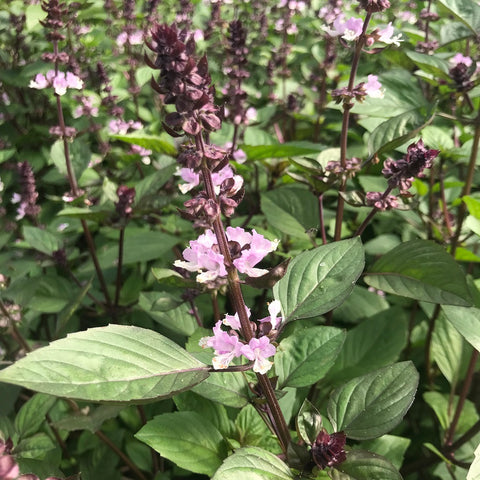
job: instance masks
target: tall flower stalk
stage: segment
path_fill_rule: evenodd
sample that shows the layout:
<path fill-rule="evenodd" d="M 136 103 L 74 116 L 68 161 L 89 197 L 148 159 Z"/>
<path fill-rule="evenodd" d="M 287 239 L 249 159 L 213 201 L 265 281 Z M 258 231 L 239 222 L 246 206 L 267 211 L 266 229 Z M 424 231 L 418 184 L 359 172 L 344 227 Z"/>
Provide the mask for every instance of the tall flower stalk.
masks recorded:
<path fill-rule="evenodd" d="M 54 62 L 54 69 L 45 76 L 39 73 L 31 83 L 29 87 L 39 89 L 52 86 L 54 90 L 59 125 L 51 128 L 50 132 L 59 136 L 62 140 L 68 179 L 72 197 L 76 198 L 81 194 L 70 156 L 69 140 L 75 136 L 76 132 L 74 128 L 66 126 L 64 118 L 61 100 L 61 96 L 66 93 L 67 88 L 81 89 L 84 83 L 75 75 L 68 72 L 66 74 L 59 71 L 59 65 L 68 63 L 69 55 L 65 52 L 59 50 L 59 42 L 66 38 L 60 31 L 64 26 L 63 19 L 68 12 L 65 4 L 55 0 L 47 0 L 42 3 L 42 8 L 47 14 L 46 19 L 41 22 L 47 31 L 47 39 L 53 43 L 53 53 L 46 53 L 43 59 Z M 93 238 L 86 221 L 82 219 L 80 220 L 88 247 L 107 306 L 111 306 L 111 299 L 101 267 L 99 263 Z"/>
<path fill-rule="evenodd" d="M 228 167 L 228 153 L 208 142 L 209 133 L 221 127 L 219 109 L 214 103 L 206 56 L 197 62 L 194 58 L 195 44 L 193 39 L 185 30 L 179 31 L 175 26 L 159 25 L 152 30 L 152 41 L 146 44 L 156 55 L 154 61 L 146 59 L 151 67 L 160 70 L 159 80 L 151 84 L 164 98 L 164 103 L 175 105 L 175 111 L 165 116 L 165 129 L 174 136 L 186 135 L 189 140 L 184 146 L 178 158 L 180 165 L 202 179 L 204 189 L 191 200 L 185 202 L 186 210 L 181 214 L 207 230 L 184 251 L 185 262 L 176 262 L 177 266 L 202 273 L 197 277 L 197 281 L 213 281 L 220 277 L 226 277 L 231 302 L 236 312 L 234 316 L 226 316 L 223 324 L 231 327 L 230 331 L 223 330 L 221 320 L 215 326 L 213 336 L 203 339 L 203 345 L 214 348 L 216 355 L 213 363 L 215 368 L 226 368 L 232 359 L 243 356 L 254 362 L 253 368 L 256 373 L 261 393 L 266 399 L 270 426 L 278 437 L 282 450 L 286 454 L 290 438 L 289 430 L 269 378 L 265 373 L 272 364 L 267 359 L 276 351 L 267 335 L 262 335 L 262 321 L 252 323 L 242 292 L 239 272 L 254 275 L 258 274 L 255 264 L 274 248 L 273 244 L 254 231 L 250 234 L 242 229 L 225 230 L 220 214 L 231 216 L 243 195 L 243 185 L 231 175 L 215 186 L 212 176 Z M 271 331 L 275 329 L 277 321 L 276 312 L 269 319 Z"/>

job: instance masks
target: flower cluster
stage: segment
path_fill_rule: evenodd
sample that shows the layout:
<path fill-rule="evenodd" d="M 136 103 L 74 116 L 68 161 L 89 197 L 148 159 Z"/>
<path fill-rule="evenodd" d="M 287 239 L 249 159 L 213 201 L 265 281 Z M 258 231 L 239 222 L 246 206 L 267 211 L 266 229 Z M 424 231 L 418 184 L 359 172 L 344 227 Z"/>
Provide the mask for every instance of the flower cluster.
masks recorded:
<path fill-rule="evenodd" d="M 18 163 L 19 183 L 21 187 L 20 193 L 14 193 L 12 199 L 12 203 L 18 203 L 16 220 L 20 220 L 26 216 L 33 218 L 36 218 L 40 212 L 40 207 L 36 204 L 38 197 L 38 193 L 36 189 L 35 177 L 31 165 L 26 161 Z"/>
<path fill-rule="evenodd" d="M 235 193 L 241 190 L 243 183 L 243 178 L 239 175 L 235 175 L 231 166 L 227 164 L 221 169 L 213 173 L 212 174 L 212 181 L 215 189 L 215 193 L 219 196 L 222 184 L 228 179 L 233 179 L 234 185 L 233 183 L 232 189 Z M 193 169 L 189 168 L 180 168 L 177 173 L 187 183 L 181 184 L 179 186 L 180 191 L 184 194 L 196 187 L 200 182 L 200 174 Z"/>
<path fill-rule="evenodd" d="M 226 60 L 224 66 L 224 71 L 230 79 L 223 92 L 226 97 L 226 109 L 225 118 L 230 118 L 234 125 L 246 124 L 246 111 L 244 107 L 244 102 L 247 94 L 241 87 L 242 81 L 249 77 L 249 73 L 245 68 L 247 60 L 248 49 L 246 45 L 246 30 L 240 20 L 235 20 L 229 23 L 229 32 L 227 54 Z"/>
<path fill-rule="evenodd" d="M 472 66 L 473 62 L 471 57 L 462 55 L 460 52 L 450 59 L 452 66 L 449 71 L 449 76 L 453 81 L 456 89 L 464 92 L 470 90 L 474 87 L 474 83 L 471 78 L 475 72 L 475 68 Z"/>
<path fill-rule="evenodd" d="M 154 61 L 146 60 L 151 68 L 161 70 L 158 82 L 152 82 L 152 86 L 163 96 L 165 104 L 174 104 L 177 110 L 168 114 L 165 119 L 166 125 L 171 129 L 171 133 L 182 131 L 191 135 L 196 135 L 203 130 L 212 131 L 219 129 L 221 125 L 221 121 L 218 115 L 218 109 L 214 104 L 214 91 L 208 71 L 208 64 L 205 56 L 196 62 L 192 55 L 195 49 L 195 43 L 192 37 L 188 37 L 185 31 L 178 32 L 176 26 L 157 25 L 152 32 L 153 42 L 147 42 L 147 46 L 158 55 Z"/>
<path fill-rule="evenodd" d="M 356 41 L 362 35 L 364 20 L 360 18 L 352 17 L 346 19 L 345 15 L 342 13 L 336 17 L 331 25 L 322 26 L 322 28 L 330 37 L 340 37 L 347 41 Z M 394 35 L 394 29 L 391 22 L 384 28 L 375 30 L 369 35 L 367 35 L 366 42 L 366 46 L 372 46 L 375 41 L 381 42 L 386 45 L 394 45 L 399 46 L 403 36 L 400 34 Z"/>
<path fill-rule="evenodd" d="M 370 74 L 367 78 L 367 82 L 362 82 L 355 86 L 350 90 L 346 87 L 334 90 L 331 92 L 332 97 L 337 104 L 343 102 L 349 104 L 351 104 L 354 99 L 361 102 L 368 96 L 372 98 L 383 98 L 384 94 L 381 83 L 378 80 L 378 76 Z"/>
<path fill-rule="evenodd" d="M 200 272 L 196 278 L 197 282 L 202 283 L 214 282 L 218 277 L 225 277 L 227 273 L 223 256 L 219 251 L 216 237 L 212 230 L 206 230 L 204 234 L 200 235 L 197 240 L 190 241 L 190 246 L 183 251 L 183 257 L 185 261 L 179 260 L 174 262 L 174 266 L 193 272 Z M 254 268 L 266 255 L 276 249 L 278 242 L 271 242 L 253 230 L 250 234 L 240 227 L 227 227 L 226 233 L 233 264 L 240 272 L 252 277 L 258 277 L 267 274 L 269 270 Z"/>
<path fill-rule="evenodd" d="M 115 204 L 116 211 L 118 215 L 122 218 L 129 218 L 133 211 L 132 206 L 134 202 L 136 192 L 134 187 L 130 188 L 124 185 L 120 185 L 117 189 L 118 200 Z"/>
<path fill-rule="evenodd" d="M 343 432 L 337 432 L 332 434 L 328 434 L 325 429 L 322 429 L 313 444 L 311 450 L 312 457 L 317 466 L 321 469 L 328 467 L 332 467 L 346 461 L 346 453 L 344 449 L 346 441 L 346 434 Z"/>
<path fill-rule="evenodd" d="M 215 369 L 223 369 L 227 368 L 233 359 L 243 356 L 253 362 L 253 371 L 259 373 L 264 374 L 270 369 L 273 363 L 267 359 L 276 353 L 276 347 L 271 344 L 268 336 L 264 335 L 258 338 L 254 337 L 247 343 L 241 342 L 238 332 L 241 328 L 238 312 L 234 315 L 225 315 L 224 319 L 217 322 L 213 330 L 214 335 L 209 337 L 203 337 L 200 341 L 200 345 L 204 348 L 210 347 L 214 349 L 215 355 L 212 360 L 212 364 Z M 259 323 L 269 323 L 272 329 L 276 329 L 283 319 L 278 316 L 281 309 L 280 302 L 276 300 L 269 304 L 269 316 L 258 320 Z M 222 325 L 230 327 L 229 331 L 222 330 Z M 246 312 L 248 317 L 250 317 L 250 311 L 247 307 Z"/>
<path fill-rule="evenodd" d="M 401 194 L 407 194 L 415 177 L 424 177 L 423 171 L 433 166 L 433 161 L 437 156 L 440 150 L 427 149 L 424 144 L 421 138 L 417 143 L 412 144 L 408 147 L 406 155 L 402 159 L 395 161 L 391 159 L 387 159 L 384 163 L 384 167 L 382 171 L 383 175 L 388 179 L 389 186 L 393 188 L 398 187 Z"/>
<path fill-rule="evenodd" d="M 372 206 L 379 210 L 383 211 L 398 208 L 399 204 L 398 198 L 394 195 L 387 194 L 380 192 L 367 192 L 365 200 L 367 206 Z"/>
<path fill-rule="evenodd" d="M 53 86 L 56 94 L 61 96 L 65 94 L 68 88 L 80 90 L 83 88 L 83 81 L 76 75 L 70 72 L 65 73 L 63 72 L 55 72 L 55 70 L 50 70 L 44 75 L 40 73 L 35 76 L 34 80 L 30 81 L 29 87 L 36 89 L 45 89 Z"/>

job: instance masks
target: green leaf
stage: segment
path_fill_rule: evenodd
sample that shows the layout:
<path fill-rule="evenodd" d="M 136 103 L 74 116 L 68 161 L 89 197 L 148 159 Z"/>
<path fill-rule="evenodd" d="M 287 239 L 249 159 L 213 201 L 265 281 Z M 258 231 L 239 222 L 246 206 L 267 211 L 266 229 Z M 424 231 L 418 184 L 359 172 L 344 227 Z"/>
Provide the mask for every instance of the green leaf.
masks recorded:
<path fill-rule="evenodd" d="M 176 156 L 177 152 L 176 148 L 169 141 L 165 140 L 160 136 L 149 135 L 140 133 L 132 133 L 134 134 L 115 135 L 111 135 L 111 139 L 119 140 L 127 143 L 132 144 L 138 145 L 142 147 L 159 153 L 163 153 L 167 155 Z"/>
<path fill-rule="evenodd" d="M 426 392 L 422 395 L 425 401 L 434 411 L 439 421 L 441 426 L 444 431 L 448 429 L 453 419 L 458 403 L 459 398 L 456 394 L 452 399 L 448 394 L 444 394 L 437 392 Z M 480 419 L 474 403 L 467 399 L 466 399 L 464 404 L 454 433 L 459 436 L 466 432 L 470 428 Z"/>
<path fill-rule="evenodd" d="M 392 435 L 383 435 L 382 437 L 362 442 L 359 448 L 371 452 L 381 455 L 391 462 L 399 470 L 403 464 L 405 453 L 411 443 L 411 439 Z"/>
<path fill-rule="evenodd" d="M 361 240 L 358 237 L 329 244 L 302 253 L 291 261 L 285 275 L 274 287 L 274 295 L 276 299 L 280 300 L 285 321 L 289 321 L 301 318 L 315 317 L 331 310 L 340 304 L 350 293 L 364 266 L 364 255 Z"/>
<path fill-rule="evenodd" d="M 318 202 L 317 198 L 308 190 L 297 185 L 293 186 L 286 186 L 273 190 L 265 192 L 261 194 L 261 206 L 269 224 L 283 233 L 298 238 L 309 240 L 309 236 L 306 232 L 311 229 L 316 229 L 319 225 Z"/>
<path fill-rule="evenodd" d="M 50 437 L 44 433 L 38 433 L 21 440 L 15 449 L 15 453 L 21 458 L 40 460 L 43 460 L 51 452 L 57 448 Z"/>
<path fill-rule="evenodd" d="M 17 385 L 37 391 L 57 396 L 104 402 L 125 402 L 169 397 L 177 393 L 188 389 L 205 379 L 208 375 L 207 367 L 170 340 L 153 331 L 132 326 L 110 325 L 71 334 L 64 339 L 53 342 L 48 346 L 34 351 L 0 372 L 0 381 Z"/>
<path fill-rule="evenodd" d="M 480 29 L 480 7 L 474 0 L 439 0 L 439 4 L 443 6 L 450 13 L 468 27 L 472 31 L 474 36 L 477 36 L 478 32 Z"/>
<path fill-rule="evenodd" d="M 399 245 L 378 260 L 364 278 L 366 283 L 374 288 L 398 295 L 432 303 L 459 305 L 471 305 L 472 301 L 468 290 L 464 273 L 452 257 L 440 246 L 431 241 L 423 240 L 412 240 Z"/>
<path fill-rule="evenodd" d="M 296 419 L 296 428 L 299 438 L 303 440 L 306 444 L 311 445 L 314 443 L 322 427 L 322 417 L 314 405 L 306 399 L 305 399 Z"/>
<path fill-rule="evenodd" d="M 413 138 L 427 125 L 430 123 L 433 118 L 432 114 L 425 115 L 419 110 L 411 110 L 391 118 L 379 125 L 370 135 L 368 142 L 368 151 L 370 156 L 378 155 L 396 148 Z"/>
<path fill-rule="evenodd" d="M 437 57 L 432 55 L 424 54 L 413 51 L 409 51 L 405 53 L 417 66 L 425 72 L 433 75 L 437 77 L 448 79 L 449 66 L 447 62 Z"/>
<path fill-rule="evenodd" d="M 124 254 L 123 263 L 124 265 L 163 258 L 179 240 L 174 236 L 161 232 L 135 228 L 133 229 L 126 228 L 125 233 Z M 105 268 L 115 268 L 118 257 L 118 245 L 109 243 L 104 247 L 98 249 L 98 259 L 101 266 Z M 90 263 L 88 271 L 93 270 L 93 265 Z"/>
<path fill-rule="evenodd" d="M 229 417 L 225 406 L 213 401 L 204 398 L 192 391 L 186 391 L 174 396 L 173 400 L 179 411 L 194 411 L 204 418 L 211 422 L 222 434 L 225 438 L 231 436 L 233 429 L 233 422 Z"/>
<path fill-rule="evenodd" d="M 190 313 L 190 307 L 185 303 L 175 308 L 165 311 L 154 311 L 155 302 L 160 298 L 156 295 L 160 292 L 141 292 L 139 298 L 139 307 L 147 313 L 151 318 L 170 331 L 183 335 L 188 336 L 192 335 L 198 326 L 194 316 Z"/>
<path fill-rule="evenodd" d="M 476 449 L 474 453 L 475 457 L 473 462 L 471 465 L 467 475 L 467 479 L 465 480 L 480 480 L 480 444 L 479 444 Z"/>
<path fill-rule="evenodd" d="M 471 196 L 463 196 L 462 199 L 465 203 L 467 207 L 470 214 L 477 219 L 480 219 L 480 200 Z"/>
<path fill-rule="evenodd" d="M 286 143 L 274 145 L 258 145 L 260 146 L 243 145 L 242 150 L 246 153 L 249 160 L 262 160 L 272 158 L 279 158 L 290 157 L 314 154 L 322 151 L 326 148 L 322 145 L 307 142 L 289 142 L 291 143 Z"/>
<path fill-rule="evenodd" d="M 275 357 L 275 371 L 278 376 L 278 382 L 280 389 L 286 386 L 293 387 L 300 387 L 312 385 L 322 378 L 333 365 L 345 339 L 345 332 L 337 328 L 321 326 L 298 330 L 280 342 Z"/>
<path fill-rule="evenodd" d="M 191 390 L 203 397 L 219 403 L 223 405 L 235 408 L 243 408 L 249 401 L 248 385 L 243 375 L 239 372 L 212 372 L 210 376 L 204 381 L 196 386 Z M 197 353 L 195 356 L 198 357 Z"/>
<path fill-rule="evenodd" d="M 358 323 L 362 320 L 370 317 L 389 308 L 389 304 L 385 297 L 369 290 L 363 286 L 355 285 L 351 293 L 343 304 L 336 308 L 333 313 L 333 319 L 343 322 L 352 323 Z"/>
<path fill-rule="evenodd" d="M 40 427 L 45 420 L 45 417 L 54 404 L 58 399 L 50 395 L 42 394 L 36 394 L 24 404 L 19 411 L 15 419 L 15 431 L 22 437 L 27 437 L 37 433 Z"/>
<path fill-rule="evenodd" d="M 334 391 L 330 397 L 328 405 L 328 415 L 335 431 L 345 431 L 348 437 L 359 440 L 379 437 L 392 429 L 399 424 L 412 403 L 417 388 L 419 376 L 415 368 L 411 362 L 402 362 L 381 369 L 361 377 L 354 378 Z"/>
<path fill-rule="evenodd" d="M 135 200 L 134 205 L 137 206 L 150 195 L 156 195 L 163 185 L 171 178 L 175 171 L 177 166 L 176 162 L 172 158 L 172 163 L 139 181 L 135 186 Z"/>
<path fill-rule="evenodd" d="M 440 31 L 440 44 L 445 45 L 455 41 L 465 39 L 473 35 L 471 31 L 465 24 L 461 22 L 456 22 L 450 21 L 441 26 Z"/>
<path fill-rule="evenodd" d="M 261 446 L 264 448 L 272 448 L 280 453 L 278 442 L 263 420 L 253 405 L 246 405 L 238 414 L 235 420 L 235 425 L 237 429 L 237 435 L 235 436 L 241 446 Z"/>
<path fill-rule="evenodd" d="M 213 476 L 212 480 L 292 480 L 295 478 L 286 464 L 280 460 L 277 456 L 272 453 L 257 447 L 247 447 L 236 450 L 233 455 L 229 456 Z"/>
<path fill-rule="evenodd" d="M 453 325 L 447 320 L 446 316 L 442 311 L 435 323 L 435 328 L 433 332 L 431 346 L 431 354 L 432 358 L 437 364 L 442 373 L 453 387 L 465 374 L 467 365 L 471 355 L 471 350 L 470 346 L 463 338 Z"/>
<path fill-rule="evenodd" d="M 442 306 L 442 309 L 446 316 L 446 317 L 458 331 L 476 350 L 480 350 L 480 309 L 472 307 L 470 308 L 462 307 Z"/>
<path fill-rule="evenodd" d="M 328 381 L 337 383 L 371 371 L 380 368 L 397 360 L 406 343 L 408 327 L 406 315 L 401 308 L 391 308 L 364 320 L 354 328 L 348 331 L 341 351 L 327 377 Z"/>
<path fill-rule="evenodd" d="M 25 226 L 23 228 L 23 235 L 25 240 L 31 248 L 51 256 L 52 253 L 60 248 L 60 242 L 58 238 L 53 234 L 45 230 L 43 230 L 37 227 Z"/>
<path fill-rule="evenodd" d="M 386 459 L 379 455 L 365 451 L 354 450 L 347 453 L 347 459 L 335 468 L 332 473 L 331 478 L 334 480 L 402 480 L 402 477 L 397 469 Z M 338 471 L 343 473 L 339 475 Z"/>
<path fill-rule="evenodd" d="M 68 416 L 58 421 L 54 422 L 54 427 L 61 430 L 70 431 L 87 430 L 93 433 L 99 430 L 104 422 L 109 419 L 116 417 L 121 410 L 126 407 L 119 405 L 101 405 L 96 408 L 90 407 L 86 415 L 82 410 L 77 414 L 68 415 Z"/>
<path fill-rule="evenodd" d="M 161 456 L 170 460 L 182 468 L 198 473 L 202 473 L 211 476 L 221 464 L 223 459 L 227 456 L 227 449 L 223 438 L 219 431 L 207 420 L 194 412 L 175 412 L 157 416 L 146 424 L 135 436 L 138 439 L 159 452 Z"/>
<path fill-rule="evenodd" d="M 68 207 L 61 210 L 56 214 L 59 216 L 63 216 L 71 218 L 81 219 L 94 221 L 99 222 L 109 216 L 111 212 L 104 210 L 92 207 L 92 208 Z"/>

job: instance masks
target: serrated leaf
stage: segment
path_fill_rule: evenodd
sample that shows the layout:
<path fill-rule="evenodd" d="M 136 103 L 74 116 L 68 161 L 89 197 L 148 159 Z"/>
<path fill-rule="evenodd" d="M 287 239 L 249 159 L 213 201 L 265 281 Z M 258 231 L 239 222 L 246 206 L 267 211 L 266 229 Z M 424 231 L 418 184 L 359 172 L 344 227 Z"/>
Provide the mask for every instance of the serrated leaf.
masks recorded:
<path fill-rule="evenodd" d="M 197 473 L 201 473 L 212 476 L 227 455 L 227 449 L 223 437 L 213 424 L 196 413 L 184 411 L 164 414 L 156 417 L 150 421 L 134 436 L 159 452 L 161 456 L 170 460 L 182 468 Z"/>
<path fill-rule="evenodd" d="M 398 147 L 416 136 L 424 127 L 430 123 L 433 118 L 430 114 L 426 116 L 419 110 L 411 110 L 391 118 L 379 125 L 370 135 L 368 142 L 368 151 L 371 156 L 392 150 Z"/>
<path fill-rule="evenodd" d="M 373 266 L 364 278 L 367 284 L 377 289 L 390 293 L 427 302 L 444 304 L 468 306 L 472 301 L 468 290 L 464 273 L 452 257 L 440 246 L 431 241 L 423 240 L 413 240 L 401 244 L 380 258 Z"/>
<path fill-rule="evenodd" d="M 397 469 L 385 458 L 379 455 L 370 452 L 358 450 L 354 450 L 347 453 L 347 459 L 339 465 L 332 471 L 331 476 L 332 480 L 402 480 L 402 477 Z M 339 476 L 338 471 L 342 472 Z"/>
<path fill-rule="evenodd" d="M 345 332 L 336 328 L 323 326 L 319 326 L 296 331 L 280 342 L 275 357 L 275 371 L 278 376 L 278 383 L 280 388 L 287 386 L 292 387 L 300 387 L 312 385 L 322 378 L 333 365 L 345 339 Z"/>
<path fill-rule="evenodd" d="M 243 480 L 292 480 L 295 478 L 286 464 L 280 460 L 277 456 L 272 453 L 257 447 L 247 447 L 236 450 L 232 455 L 227 458 L 213 476 L 212 480 L 237 480 L 240 478 Z"/>
<path fill-rule="evenodd" d="M 177 153 L 176 149 L 170 142 L 163 139 L 159 136 L 137 133 L 132 134 L 116 135 L 111 135 L 111 138 L 131 144 L 138 145 L 142 147 L 159 153 L 163 153 L 167 155 L 175 156 Z"/>
<path fill-rule="evenodd" d="M 276 299 L 280 300 L 285 321 L 318 316 L 335 308 L 349 295 L 364 266 L 364 255 L 361 240 L 357 237 L 325 245 L 302 253 L 292 260 L 285 275 L 274 287 L 274 295 Z"/>
<path fill-rule="evenodd" d="M 168 397 L 193 386 L 208 377 L 207 367 L 169 339 L 153 331 L 133 326 L 109 325 L 71 334 L 63 339 L 53 342 L 48 346 L 34 351 L 0 372 L 0 381 L 17 385 L 37 391 L 57 396 L 104 402 L 125 402 Z"/>
<path fill-rule="evenodd" d="M 327 375 L 328 381 L 338 384 L 338 381 L 349 380 L 354 377 L 382 367 L 397 360 L 406 343 L 408 326 L 406 316 L 401 308 L 392 308 L 381 312 L 363 321 L 358 325 L 347 332 L 346 338 L 340 353 L 336 359 L 334 365 Z"/>
<path fill-rule="evenodd" d="M 328 405 L 328 415 L 335 431 L 345 431 L 348 437 L 359 440 L 379 437 L 392 429 L 399 424 L 413 401 L 418 384 L 419 375 L 411 362 L 401 362 L 351 380 L 334 391 L 330 397 Z"/>

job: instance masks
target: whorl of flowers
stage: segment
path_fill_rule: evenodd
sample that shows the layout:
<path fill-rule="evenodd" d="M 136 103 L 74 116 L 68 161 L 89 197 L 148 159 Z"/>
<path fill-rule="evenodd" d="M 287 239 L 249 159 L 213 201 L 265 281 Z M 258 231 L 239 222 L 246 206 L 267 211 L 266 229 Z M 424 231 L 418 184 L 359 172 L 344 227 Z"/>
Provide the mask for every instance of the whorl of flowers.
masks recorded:
<path fill-rule="evenodd" d="M 247 60 L 248 49 L 246 45 L 246 35 L 247 33 L 240 20 L 235 20 L 229 23 L 229 32 L 227 54 L 224 70 L 230 80 L 224 90 L 226 97 L 226 110 L 225 117 L 230 118 L 234 125 L 239 125 L 247 122 L 246 115 L 246 111 L 244 107 L 244 101 L 246 97 L 246 92 L 240 87 L 243 80 L 249 77 L 249 73 L 245 68 Z"/>
<path fill-rule="evenodd" d="M 208 71 L 208 63 L 205 55 L 197 63 L 193 57 L 195 49 L 195 43 L 192 37 L 187 37 L 187 32 L 183 30 L 179 32 L 175 26 L 157 25 L 152 32 L 152 42 L 147 42 L 147 46 L 158 55 L 153 62 L 147 58 L 147 63 L 150 67 L 161 71 L 158 82 L 153 81 L 152 85 L 156 91 L 164 95 L 164 103 L 175 105 L 177 111 L 168 114 L 165 119 L 166 125 L 175 132 L 183 132 L 195 136 L 203 130 L 208 131 L 218 130 L 221 126 L 221 121 L 218 114 L 220 110 L 214 104 L 214 91 Z"/>
<path fill-rule="evenodd" d="M 422 138 L 417 143 L 413 143 L 408 147 L 406 155 L 401 159 L 396 161 L 388 158 L 384 163 L 384 167 L 382 172 L 387 179 L 389 186 L 393 188 L 398 187 L 402 194 L 406 193 L 411 186 L 414 178 L 423 176 L 423 171 L 433 166 L 433 160 L 437 157 L 439 150 L 428 149 L 425 147 Z"/>
<path fill-rule="evenodd" d="M 360 6 L 365 10 L 370 13 L 381 12 L 385 10 L 390 7 L 390 3 L 389 0 L 359 0 Z"/>
<path fill-rule="evenodd" d="M 38 197 L 38 193 L 36 189 L 35 177 L 32 168 L 28 162 L 19 162 L 17 167 L 19 175 L 20 193 L 15 193 L 12 199 L 12 203 L 18 203 L 17 214 L 16 219 L 18 220 L 26 216 L 33 218 L 36 218 L 40 212 L 40 207 L 36 204 Z"/>
<path fill-rule="evenodd" d="M 322 429 L 316 439 L 312 446 L 311 453 L 313 459 L 317 466 L 321 469 L 334 466 L 339 464 L 346 460 L 346 453 L 344 449 L 346 441 L 346 434 L 343 432 L 339 432 L 328 434 L 325 429 Z"/>

